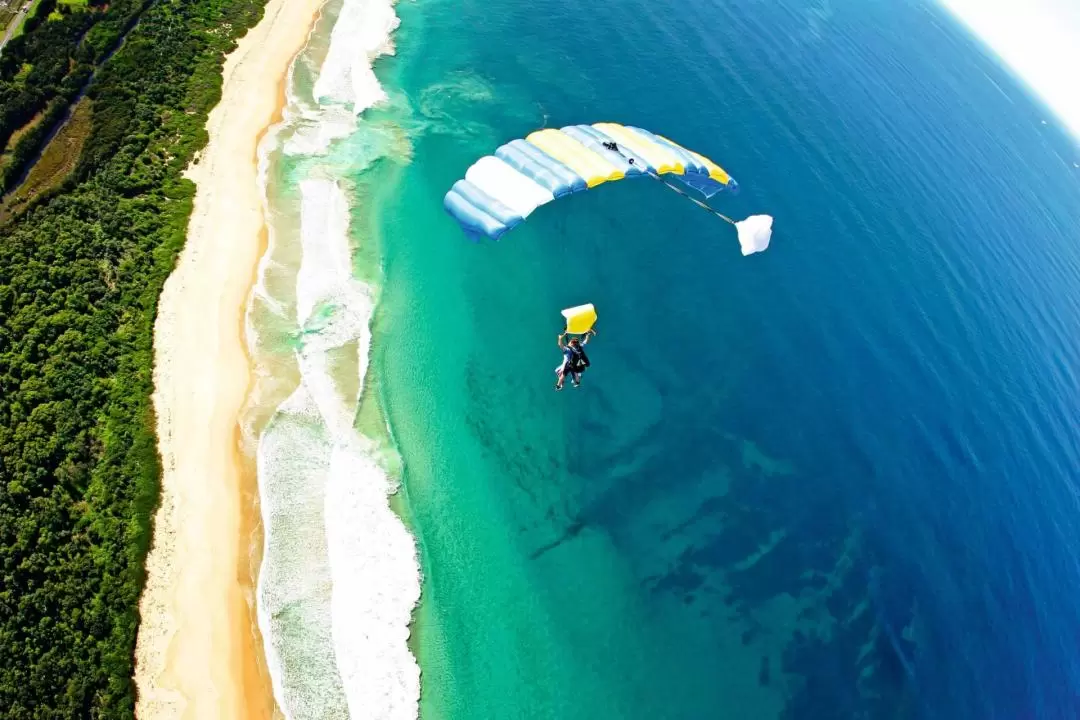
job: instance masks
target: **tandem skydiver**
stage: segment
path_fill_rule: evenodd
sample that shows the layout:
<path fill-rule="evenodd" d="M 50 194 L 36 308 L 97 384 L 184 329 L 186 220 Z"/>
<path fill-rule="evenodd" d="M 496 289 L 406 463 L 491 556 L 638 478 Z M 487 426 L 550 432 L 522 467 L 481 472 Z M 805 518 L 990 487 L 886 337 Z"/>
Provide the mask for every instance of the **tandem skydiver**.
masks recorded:
<path fill-rule="evenodd" d="M 584 350 L 584 346 L 596 332 L 594 328 L 584 333 L 581 340 L 575 337 L 566 342 L 566 333 L 561 333 L 558 337 L 558 344 L 563 354 L 563 361 L 556 370 L 557 378 L 555 389 L 562 391 L 567 374 L 569 374 L 574 387 L 579 387 L 582 373 L 590 366 L 590 362 Z"/>

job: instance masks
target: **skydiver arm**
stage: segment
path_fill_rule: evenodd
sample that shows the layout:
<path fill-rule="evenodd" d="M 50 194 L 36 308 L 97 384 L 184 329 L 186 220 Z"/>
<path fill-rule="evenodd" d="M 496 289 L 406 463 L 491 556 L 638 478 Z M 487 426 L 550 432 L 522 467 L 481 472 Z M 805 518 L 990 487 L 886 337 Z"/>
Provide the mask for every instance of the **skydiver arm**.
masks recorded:
<path fill-rule="evenodd" d="M 565 348 L 565 333 L 560 333 L 558 336 L 558 346 L 561 348 Z"/>

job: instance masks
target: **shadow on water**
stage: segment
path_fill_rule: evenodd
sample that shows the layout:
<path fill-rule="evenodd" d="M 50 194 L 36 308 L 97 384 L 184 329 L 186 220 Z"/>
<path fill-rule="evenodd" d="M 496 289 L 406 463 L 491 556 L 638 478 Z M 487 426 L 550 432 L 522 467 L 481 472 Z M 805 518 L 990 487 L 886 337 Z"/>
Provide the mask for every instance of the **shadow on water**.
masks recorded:
<path fill-rule="evenodd" d="M 579 468 L 566 483 L 580 489 L 574 501 L 551 504 L 543 514 L 556 520 L 552 539 L 534 546 L 530 560 L 559 563 L 556 552 L 590 532 L 603 535 L 634 563 L 643 595 L 658 603 L 675 603 L 698 615 L 688 622 L 715 634 L 718 649 L 724 629 L 736 624 L 746 649 L 781 647 L 777 654 L 762 650 L 757 683 L 785 693 L 784 718 L 901 718 L 917 716 L 914 659 L 917 653 L 917 617 L 915 595 L 877 561 L 862 526 L 873 519 L 864 508 L 853 508 L 837 478 L 770 457 L 754 443 L 701 419 L 723 415 L 709 411 L 707 398 L 673 403 L 670 397 L 690 397 L 660 390 L 668 400 L 659 418 L 628 439 L 596 424 L 595 417 L 612 417 L 613 399 L 600 389 L 581 398 L 581 426 L 571 431 L 588 436 L 589 443 L 569 442 L 568 467 Z M 872 473 L 855 455 L 850 471 Z"/>
<path fill-rule="evenodd" d="M 616 347 L 614 337 L 598 348 L 583 387 L 557 396 L 569 404 L 566 418 L 544 435 L 519 424 L 501 422 L 500 410 L 513 403 L 543 408 L 554 393 L 546 382 L 523 390 L 521 378 L 465 371 L 464 385 L 473 401 L 463 420 L 517 497 L 518 538 L 529 561 L 555 569 L 575 562 L 576 554 L 598 537 L 629 564 L 643 602 L 714 646 L 717 658 L 730 651 L 731 637 L 754 662 L 757 683 L 783 696 L 784 718 L 902 718 L 919 716 L 915 691 L 919 639 L 916 594 L 897 569 L 879 562 L 866 527 L 878 519 L 872 503 L 850 486 L 875 474 L 873 462 L 857 447 L 847 448 L 841 477 L 836 465 L 807 455 L 799 464 L 770 456 L 768 448 L 732 431 L 729 422 L 735 413 L 708 360 L 711 351 L 690 334 L 674 340 L 687 349 L 675 372 L 656 374 L 640 354 Z M 752 428 L 740 431 L 767 437 L 767 432 Z"/>
<path fill-rule="evenodd" d="M 503 422 L 506 407 L 548 408 L 554 395 L 548 382 L 524 383 L 519 376 L 465 372 L 464 385 L 472 401 L 463 420 L 515 498 L 512 511 L 523 555 L 540 570 L 570 567 L 599 540 L 629 564 L 642 603 L 714 648 L 718 669 L 734 638 L 744 657 L 753 657 L 755 682 L 782 697 L 784 718 L 904 718 L 920 716 L 916 692 L 920 640 L 917 596 L 906 569 L 881 562 L 868 527 L 881 520 L 870 498 L 851 489 L 879 472 L 870 458 L 855 444 L 843 448 L 843 464 L 806 452 L 797 462 L 770 456 L 767 429 L 750 426 L 733 433 L 738 412 L 723 383 L 729 382 L 713 363 L 716 332 L 673 333 L 672 342 L 685 350 L 672 372 L 656 373 L 641 353 L 618 347 L 614 336 L 599 343 L 583 387 L 557 395 L 567 413 L 541 433 L 536 426 Z M 480 348 L 472 363 L 483 366 Z"/>

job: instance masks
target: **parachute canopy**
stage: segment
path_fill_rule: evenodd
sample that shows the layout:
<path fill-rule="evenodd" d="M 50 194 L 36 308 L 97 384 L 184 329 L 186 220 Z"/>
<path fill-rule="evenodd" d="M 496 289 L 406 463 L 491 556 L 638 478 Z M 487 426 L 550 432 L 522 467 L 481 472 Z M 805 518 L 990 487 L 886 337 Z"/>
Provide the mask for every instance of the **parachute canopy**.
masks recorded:
<path fill-rule="evenodd" d="M 593 304 L 587 304 L 565 309 L 561 313 L 566 319 L 566 333 L 571 334 L 583 334 L 589 331 L 593 326 L 597 319 L 597 314 Z"/>
<path fill-rule="evenodd" d="M 593 125 L 577 125 L 556 129 L 543 129 L 499 147 L 494 154 L 480 158 L 444 197 L 444 206 L 469 236 L 496 239 L 520 223 L 538 207 L 560 197 L 608 182 L 641 175 L 669 175 L 708 198 L 723 189 L 737 190 L 737 183 L 715 162 L 664 137 L 639 128 L 610 123 L 598 123 Z"/>

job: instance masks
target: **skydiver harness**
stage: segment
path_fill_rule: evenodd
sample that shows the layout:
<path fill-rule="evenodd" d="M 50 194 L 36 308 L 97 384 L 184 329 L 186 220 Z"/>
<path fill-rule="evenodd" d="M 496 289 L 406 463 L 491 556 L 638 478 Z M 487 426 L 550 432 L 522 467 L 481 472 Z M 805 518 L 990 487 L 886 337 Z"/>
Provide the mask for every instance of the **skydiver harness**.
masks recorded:
<path fill-rule="evenodd" d="M 569 353 L 566 359 L 566 371 L 576 373 L 580 373 L 586 368 L 590 366 L 590 362 L 582 347 L 566 346 L 566 349 Z"/>

